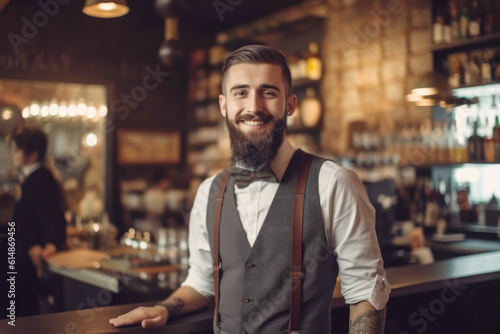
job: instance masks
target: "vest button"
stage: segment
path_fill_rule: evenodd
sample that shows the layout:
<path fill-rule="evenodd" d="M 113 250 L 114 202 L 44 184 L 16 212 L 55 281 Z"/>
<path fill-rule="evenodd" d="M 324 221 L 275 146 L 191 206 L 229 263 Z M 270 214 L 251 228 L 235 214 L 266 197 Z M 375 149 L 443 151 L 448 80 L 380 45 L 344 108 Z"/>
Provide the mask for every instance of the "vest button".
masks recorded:
<path fill-rule="evenodd" d="M 249 267 L 249 269 L 253 268 L 254 265 L 250 262 L 249 261 L 246 265 L 248 269 Z"/>
<path fill-rule="evenodd" d="M 244 303 L 249 303 L 250 302 L 250 298 L 246 297 L 244 297 L 243 300 Z"/>

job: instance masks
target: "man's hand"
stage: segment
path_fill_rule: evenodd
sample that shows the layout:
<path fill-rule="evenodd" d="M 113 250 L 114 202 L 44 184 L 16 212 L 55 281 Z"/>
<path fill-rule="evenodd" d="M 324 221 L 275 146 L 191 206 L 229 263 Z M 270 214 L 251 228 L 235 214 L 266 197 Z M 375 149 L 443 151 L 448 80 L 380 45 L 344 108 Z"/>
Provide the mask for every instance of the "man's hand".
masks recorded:
<path fill-rule="evenodd" d="M 45 247 L 43 249 L 41 255 L 44 260 L 46 260 L 57 252 L 57 250 L 54 244 L 50 243 L 47 243 Z"/>
<path fill-rule="evenodd" d="M 127 313 L 111 319 L 108 321 L 112 325 L 118 327 L 136 324 L 140 323 L 143 328 L 147 328 L 160 327 L 164 326 L 167 322 L 169 315 L 167 311 L 164 307 L 160 306 L 155 306 L 151 307 L 139 307 Z"/>
<path fill-rule="evenodd" d="M 370 303 L 365 301 L 350 306 L 349 334 L 383 334 L 385 329 L 386 311 L 385 307 L 381 310 L 376 310 Z"/>
<path fill-rule="evenodd" d="M 111 319 L 108 321 L 112 325 L 118 327 L 136 324 L 140 323 L 143 328 L 161 327 L 166 325 L 168 319 L 176 315 L 190 312 L 201 309 L 208 304 L 208 300 L 189 286 L 183 286 L 178 289 L 166 300 L 152 307 L 139 307 L 127 313 Z"/>
<path fill-rule="evenodd" d="M 32 262 L 33 262 L 38 278 L 42 278 L 43 274 L 43 270 L 42 253 L 43 251 L 40 245 L 36 244 L 30 248 L 28 252 Z"/>

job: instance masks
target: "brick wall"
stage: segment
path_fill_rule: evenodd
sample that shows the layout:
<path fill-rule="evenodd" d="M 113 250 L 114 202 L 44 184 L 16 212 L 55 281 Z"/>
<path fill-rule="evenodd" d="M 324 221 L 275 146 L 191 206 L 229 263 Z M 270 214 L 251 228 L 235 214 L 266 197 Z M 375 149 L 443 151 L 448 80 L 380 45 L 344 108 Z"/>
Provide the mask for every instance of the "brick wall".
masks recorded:
<path fill-rule="evenodd" d="M 381 131 L 392 131 L 405 122 L 416 121 L 431 117 L 431 108 L 415 107 L 406 101 L 406 96 L 419 79 L 433 71 L 431 44 L 431 0 L 377 0 L 373 1 L 351 0 L 329 0 L 330 11 L 325 26 L 322 54 L 324 65 L 324 77 L 322 91 L 324 106 L 324 130 L 321 136 L 321 144 L 323 152 L 335 154 L 345 154 L 350 146 L 350 126 L 353 122 L 364 121 L 368 126 Z"/>

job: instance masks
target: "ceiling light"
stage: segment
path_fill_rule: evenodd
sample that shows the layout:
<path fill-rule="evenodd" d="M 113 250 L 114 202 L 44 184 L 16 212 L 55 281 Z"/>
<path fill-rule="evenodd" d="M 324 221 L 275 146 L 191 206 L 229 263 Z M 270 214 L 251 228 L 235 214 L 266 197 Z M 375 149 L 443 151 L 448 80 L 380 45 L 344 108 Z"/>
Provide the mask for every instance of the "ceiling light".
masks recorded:
<path fill-rule="evenodd" d="M 82 11 L 87 15 L 99 18 L 114 18 L 122 16 L 129 12 L 129 8 L 125 0 L 86 0 L 85 5 Z"/>

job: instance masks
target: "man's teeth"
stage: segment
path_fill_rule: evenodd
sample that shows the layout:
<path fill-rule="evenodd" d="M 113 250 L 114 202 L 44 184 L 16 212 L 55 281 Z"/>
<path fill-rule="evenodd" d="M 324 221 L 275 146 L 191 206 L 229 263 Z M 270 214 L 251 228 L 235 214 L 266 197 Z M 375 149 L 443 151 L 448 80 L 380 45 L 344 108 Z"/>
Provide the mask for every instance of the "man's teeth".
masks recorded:
<path fill-rule="evenodd" d="M 248 125 L 253 126 L 263 125 L 264 123 L 264 121 L 260 121 L 262 120 L 258 121 L 244 121 L 244 124 Z"/>

